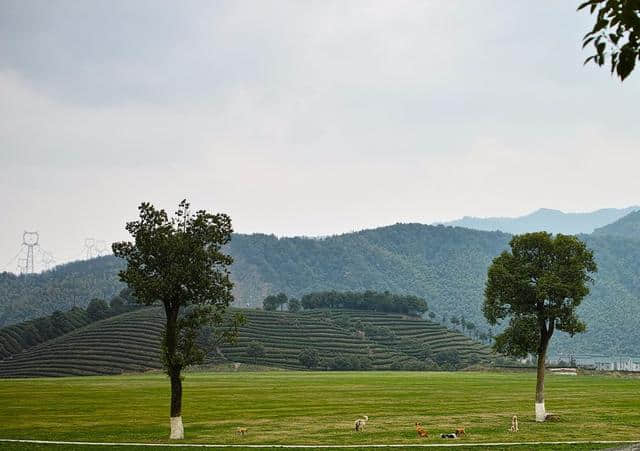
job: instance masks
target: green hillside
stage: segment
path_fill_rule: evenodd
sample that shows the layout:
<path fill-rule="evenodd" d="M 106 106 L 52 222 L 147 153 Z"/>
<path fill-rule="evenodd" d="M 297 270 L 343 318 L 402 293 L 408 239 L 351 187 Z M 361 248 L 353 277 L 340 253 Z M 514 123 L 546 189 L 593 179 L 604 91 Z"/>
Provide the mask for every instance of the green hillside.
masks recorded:
<path fill-rule="evenodd" d="M 307 293 L 327 290 L 348 291 L 387 291 L 403 294 L 413 294 L 426 299 L 431 309 L 441 313 L 459 313 L 479 319 L 481 314 L 480 306 L 487 269 L 493 257 L 506 248 L 510 235 L 498 232 L 484 232 L 460 228 L 414 224 L 396 224 L 396 225 L 320 239 L 298 238 L 279 238 L 267 235 L 235 235 L 229 248 L 235 260 L 232 270 L 236 283 L 236 292 L 242 303 L 259 306 L 265 295 L 282 291 L 293 296 L 301 296 Z"/>
<path fill-rule="evenodd" d="M 460 359 L 460 367 L 489 359 L 489 351 L 487 347 L 464 336 L 430 322 L 397 314 L 388 314 L 371 312 L 315 310 L 301 313 L 267 312 L 256 310 L 243 310 L 248 322 L 240 328 L 237 343 L 210 350 L 206 363 L 232 362 L 251 363 L 283 368 L 298 369 L 303 368 L 297 356 L 304 349 L 311 348 L 317 350 L 324 363 L 341 356 L 346 360 L 366 358 L 372 369 L 416 369 L 428 356 L 430 368 L 439 368 L 431 361 L 455 352 Z M 160 342 L 164 321 L 164 313 L 161 307 L 149 307 L 126 313 L 88 325 L 29 349 L 0 360 L 0 377 L 21 377 L 114 374 L 126 372 L 136 372 L 160 368 Z M 391 331 L 383 336 L 370 336 L 360 333 L 357 326 L 364 323 Z M 247 354 L 247 350 L 251 342 L 260 342 L 265 348 L 264 356 L 255 358 Z"/>
<path fill-rule="evenodd" d="M 508 246 L 511 235 L 498 232 L 485 232 L 462 228 L 413 224 L 397 225 L 321 239 L 295 238 L 280 238 L 264 235 L 236 235 L 230 246 L 235 259 L 233 270 L 237 282 L 236 291 L 243 304 L 258 305 L 264 295 L 281 291 L 293 296 L 299 296 L 311 291 L 334 290 L 374 290 L 417 295 L 427 300 L 430 310 L 442 315 L 464 317 L 481 328 L 487 328 L 481 310 L 487 269 L 492 259 Z M 640 331 L 636 325 L 640 316 L 640 241 L 612 236 L 580 235 L 594 252 L 599 269 L 591 293 L 580 308 L 580 315 L 586 320 L 588 331 L 571 338 L 559 334 L 552 342 L 552 349 L 561 352 L 626 354 L 635 355 L 640 347 Z"/>
<path fill-rule="evenodd" d="M 564 334 L 554 338 L 553 349 L 569 353 L 598 353 L 614 355 L 637 355 L 640 348 L 640 330 L 638 326 L 640 319 L 640 241 L 612 236 L 592 236 L 580 236 L 594 252 L 598 266 L 598 271 L 590 294 L 583 302 L 579 310 L 581 316 L 587 324 L 587 332 L 570 338 Z"/>
<path fill-rule="evenodd" d="M 110 299 L 125 286 L 117 280 L 116 274 L 123 264 L 111 255 L 88 260 L 74 262 L 58 266 L 53 269 L 40 274 L 17 276 L 11 273 L 0 273 L 0 327 L 51 314 L 57 310 L 65 311 L 73 307 L 86 307 L 92 298 Z"/>
<path fill-rule="evenodd" d="M 303 238 L 279 238 L 264 234 L 235 235 L 228 249 L 235 260 L 232 270 L 237 307 L 260 307 L 265 296 L 281 292 L 298 297 L 310 292 L 330 290 L 345 291 L 387 290 L 394 293 L 415 295 L 427 300 L 430 310 L 438 314 L 437 319 L 463 316 L 482 330 L 488 330 L 481 309 L 486 272 L 491 260 L 507 247 L 511 235 L 498 232 L 486 232 L 456 227 L 434 226 L 415 224 L 398 224 L 391 226 L 319 239 Z M 640 346 L 640 332 L 634 324 L 640 316 L 640 241 L 622 237 L 595 234 L 581 236 L 594 251 L 599 268 L 591 294 L 579 309 L 588 326 L 588 331 L 570 340 L 562 337 L 552 342 L 553 349 L 568 352 L 599 352 L 619 354 L 636 354 Z M 77 302 L 83 307 L 93 296 L 108 298 L 121 287 L 115 274 L 122 263 L 113 257 L 104 258 L 71 264 L 42 275 L 16 277 L 12 275 L 0 275 L 0 326 L 70 308 Z"/>
<path fill-rule="evenodd" d="M 612 236 L 637 240 L 640 240 L 640 210 L 631 213 L 608 225 L 599 228 L 594 231 L 593 235 L 600 236 Z"/>

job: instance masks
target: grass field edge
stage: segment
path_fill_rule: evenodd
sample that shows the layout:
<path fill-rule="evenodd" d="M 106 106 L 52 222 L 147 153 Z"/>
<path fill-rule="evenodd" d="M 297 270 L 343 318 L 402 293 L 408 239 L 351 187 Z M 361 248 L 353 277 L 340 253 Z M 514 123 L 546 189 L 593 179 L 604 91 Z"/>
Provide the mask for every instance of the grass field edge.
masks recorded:
<path fill-rule="evenodd" d="M 116 446 L 129 447 L 133 446 L 144 447 L 177 447 L 222 448 L 250 448 L 254 449 L 267 448 L 300 449 L 337 449 L 376 448 L 398 448 L 417 447 L 421 448 L 440 447 L 467 447 L 528 446 L 573 445 L 583 445 L 596 444 L 600 445 L 635 444 L 640 444 L 640 440 L 601 440 L 569 441 L 544 441 L 510 442 L 462 443 L 400 444 L 351 444 L 347 445 L 313 444 L 298 445 L 294 444 L 227 444 L 171 443 L 146 443 L 124 442 L 97 442 L 42 440 L 22 439 L 12 439 L 0 438 L 0 443 L 17 443 L 51 445 L 96 446 Z"/>

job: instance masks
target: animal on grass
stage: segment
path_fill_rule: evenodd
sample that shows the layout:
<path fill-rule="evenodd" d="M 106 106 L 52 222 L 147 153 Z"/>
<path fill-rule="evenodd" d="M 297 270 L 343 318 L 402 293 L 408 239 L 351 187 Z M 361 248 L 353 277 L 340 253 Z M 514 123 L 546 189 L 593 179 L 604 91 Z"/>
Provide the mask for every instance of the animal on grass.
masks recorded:
<path fill-rule="evenodd" d="M 462 428 L 460 428 L 456 429 L 455 433 L 458 437 L 466 434 L 465 429 L 463 426 Z"/>
<path fill-rule="evenodd" d="M 355 431 L 363 431 L 367 421 L 369 419 L 367 415 L 364 415 L 364 417 L 359 419 L 355 420 L 354 424 L 355 428 Z"/>
<path fill-rule="evenodd" d="M 237 435 L 241 435 L 244 436 L 247 432 L 247 428 L 245 427 L 237 427 L 236 432 Z"/>
<path fill-rule="evenodd" d="M 415 423 L 416 431 L 419 437 L 428 437 L 428 431 L 422 427 L 421 423 L 417 422 Z"/>
<path fill-rule="evenodd" d="M 548 413 L 545 417 L 545 421 L 560 421 L 560 416 L 556 414 Z"/>
<path fill-rule="evenodd" d="M 444 439 L 457 439 L 458 437 L 456 433 L 454 432 L 452 433 L 442 433 L 440 437 Z"/>
<path fill-rule="evenodd" d="M 518 432 L 519 430 L 518 423 L 518 419 L 516 415 L 515 414 L 512 418 L 512 422 L 510 430 L 510 432 Z"/>

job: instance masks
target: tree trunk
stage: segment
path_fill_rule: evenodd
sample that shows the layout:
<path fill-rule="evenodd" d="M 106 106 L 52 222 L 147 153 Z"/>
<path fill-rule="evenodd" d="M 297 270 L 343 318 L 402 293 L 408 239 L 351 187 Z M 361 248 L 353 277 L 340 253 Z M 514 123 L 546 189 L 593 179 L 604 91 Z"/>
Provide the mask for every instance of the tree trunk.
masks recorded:
<path fill-rule="evenodd" d="M 182 387 L 182 383 L 179 371 L 172 373 L 170 377 L 171 381 L 171 395 L 170 418 L 171 430 L 170 439 L 184 439 L 184 431 L 181 414 Z"/>
<path fill-rule="evenodd" d="M 175 358 L 177 343 L 177 327 L 178 311 L 166 308 L 166 315 L 167 321 L 165 335 L 165 361 L 167 372 L 170 378 L 171 386 L 170 421 L 170 439 L 184 439 L 184 431 L 181 414 L 182 386 L 180 366 L 175 363 Z"/>
<path fill-rule="evenodd" d="M 546 418 L 546 415 L 544 399 L 544 388 L 545 366 L 545 362 L 548 343 L 548 339 L 542 338 L 538 353 L 537 370 L 536 399 L 535 402 L 535 414 L 537 422 L 544 422 Z"/>

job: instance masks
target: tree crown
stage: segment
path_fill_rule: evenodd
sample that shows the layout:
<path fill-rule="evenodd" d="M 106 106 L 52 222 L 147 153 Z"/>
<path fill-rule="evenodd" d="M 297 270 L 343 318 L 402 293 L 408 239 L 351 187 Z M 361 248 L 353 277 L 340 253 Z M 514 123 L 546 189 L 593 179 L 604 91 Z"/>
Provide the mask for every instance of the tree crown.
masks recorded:
<path fill-rule="evenodd" d="M 495 258 L 488 271 L 483 312 L 490 324 L 494 325 L 505 318 L 510 317 L 510 323 L 503 333 L 496 337 L 496 346 L 499 351 L 514 355 L 524 355 L 537 349 L 541 339 L 547 340 L 556 328 L 572 335 L 584 331 L 586 327 L 578 318 L 576 310 L 589 291 L 587 284 L 593 280 L 589 275 L 597 270 L 592 253 L 578 237 L 558 234 L 554 237 L 545 231 L 514 236 L 510 242 L 511 251 L 505 251 Z"/>
<path fill-rule="evenodd" d="M 112 247 L 115 256 L 127 260 L 127 268 L 119 273 L 120 279 L 128 284 L 138 302 L 149 305 L 159 301 L 163 304 L 167 318 L 167 326 L 163 339 L 163 363 L 170 374 L 178 374 L 183 367 L 203 361 L 204 351 L 201 345 L 204 326 L 210 324 L 220 325 L 228 321 L 228 327 L 216 330 L 213 334 L 218 341 L 233 339 L 237 333 L 237 327 L 244 322 L 241 314 L 225 320 L 224 313 L 233 300 L 232 287 L 228 268 L 234 260 L 222 251 L 222 247 L 230 242 L 232 231 L 230 218 L 224 214 L 210 214 L 202 209 L 191 215 L 188 202 L 184 199 L 171 219 L 164 210 L 158 210 L 148 203 L 142 203 L 139 208 L 140 220 L 128 222 L 126 228 L 134 238 L 134 242 L 115 242 Z"/>
<path fill-rule="evenodd" d="M 134 242 L 115 242 L 112 247 L 114 254 L 128 261 L 127 268 L 119 273 L 120 279 L 132 288 L 134 296 L 142 303 L 149 305 L 160 300 L 168 311 L 186 305 L 218 305 L 226 307 L 232 302 L 233 298 L 231 293 L 232 285 L 227 267 L 233 263 L 232 258 L 221 251 L 222 246 L 230 242 L 232 230 L 230 218 L 224 214 L 211 214 L 201 209 L 192 215 L 189 210 L 189 203 L 184 199 L 179 205 L 174 217 L 169 218 L 165 210 L 157 210 L 149 203 L 142 203 L 139 208 L 140 217 L 137 221 L 127 222 L 126 229 L 134 237 Z"/>

